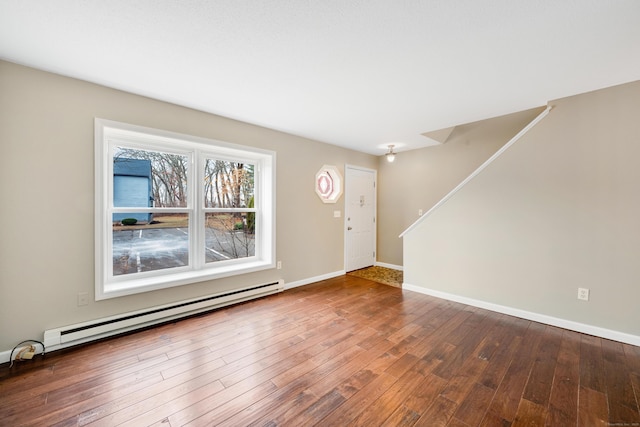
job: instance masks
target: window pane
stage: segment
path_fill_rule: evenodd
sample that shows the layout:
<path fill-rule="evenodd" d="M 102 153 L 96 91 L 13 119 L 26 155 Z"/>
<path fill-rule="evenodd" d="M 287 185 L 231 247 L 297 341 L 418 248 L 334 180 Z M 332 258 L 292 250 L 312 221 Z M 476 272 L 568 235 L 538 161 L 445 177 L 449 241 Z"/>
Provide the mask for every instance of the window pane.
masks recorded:
<path fill-rule="evenodd" d="M 188 156 L 148 150 L 117 147 L 115 151 L 113 168 L 114 180 L 114 206 L 119 207 L 130 206 L 187 207 L 187 188 Z"/>
<path fill-rule="evenodd" d="M 189 264 L 189 223 L 187 214 L 154 215 L 153 220 L 146 223 L 136 222 L 130 225 L 123 225 L 134 222 L 126 219 L 116 219 L 116 215 L 131 218 L 141 214 L 114 214 L 112 230 L 113 254 L 113 276 L 185 266 Z"/>
<path fill-rule="evenodd" d="M 204 208 L 242 208 L 253 207 L 254 197 L 254 175 L 255 165 L 250 164 L 211 159 L 206 159 L 204 171 Z"/>
<path fill-rule="evenodd" d="M 251 212 L 247 213 L 206 213 L 205 240 L 206 250 L 205 259 L 207 263 L 226 260 L 255 256 L 255 214 Z"/>

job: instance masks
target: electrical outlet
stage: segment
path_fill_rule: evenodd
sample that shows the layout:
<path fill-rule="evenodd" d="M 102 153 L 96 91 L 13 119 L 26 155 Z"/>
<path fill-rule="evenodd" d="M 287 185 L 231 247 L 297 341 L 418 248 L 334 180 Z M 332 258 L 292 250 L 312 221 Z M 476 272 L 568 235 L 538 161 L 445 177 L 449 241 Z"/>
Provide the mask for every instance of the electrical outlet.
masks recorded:
<path fill-rule="evenodd" d="M 341 211 L 339 210 L 335 210 L 334 213 L 334 218 L 340 218 L 341 216 Z"/>
<path fill-rule="evenodd" d="M 589 299 L 589 289 L 585 288 L 578 288 L 578 299 L 581 300 L 588 301 Z"/>
<path fill-rule="evenodd" d="M 418 210 L 418 215 L 421 216 L 423 215 L 423 210 L 421 209 Z"/>
<path fill-rule="evenodd" d="M 277 268 L 278 270 L 282 269 L 282 263 L 281 261 L 277 261 Z"/>
<path fill-rule="evenodd" d="M 88 293 L 86 292 L 82 292 L 77 294 L 77 305 L 79 306 L 83 306 L 88 305 Z"/>

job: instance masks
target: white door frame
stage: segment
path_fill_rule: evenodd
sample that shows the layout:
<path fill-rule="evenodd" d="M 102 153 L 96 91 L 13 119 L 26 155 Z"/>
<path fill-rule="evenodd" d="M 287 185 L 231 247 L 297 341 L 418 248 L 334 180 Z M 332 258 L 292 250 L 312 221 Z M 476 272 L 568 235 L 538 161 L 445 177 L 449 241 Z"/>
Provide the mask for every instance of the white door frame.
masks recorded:
<path fill-rule="evenodd" d="M 374 188 L 373 195 L 373 213 L 374 217 L 373 238 L 373 246 L 371 249 L 374 254 L 373 258 L 374 266 L 377 261 L 377 181 L 377 170 L 348 164 L 345 164 L 345 173 L 344 210 L 344 226 L 343 230 L 344 234 L 344 270 L 346 271 L 348 264 L 348 225 L 349 211 L 348 200 L 353 190 L 350 186 L 349 174 L 351 170 L 357 170 L 373 173 Z"/>

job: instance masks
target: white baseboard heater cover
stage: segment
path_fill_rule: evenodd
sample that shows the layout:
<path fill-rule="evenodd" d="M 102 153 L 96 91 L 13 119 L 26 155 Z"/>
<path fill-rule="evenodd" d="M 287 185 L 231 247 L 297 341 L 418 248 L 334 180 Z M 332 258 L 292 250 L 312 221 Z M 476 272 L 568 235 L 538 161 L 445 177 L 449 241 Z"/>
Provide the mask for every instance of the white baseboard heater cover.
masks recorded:
<path fill-rule="evenodd" d="M 44 342 L 47 352 L 83 343 L 152 325 L 157 324 L 245 301 L 280 292 L 284 290 L 284 281 L 279 281 L 237 290 L 229 291 L 142 310 L 127 313 L 59 328 L 44 331 Z"/>

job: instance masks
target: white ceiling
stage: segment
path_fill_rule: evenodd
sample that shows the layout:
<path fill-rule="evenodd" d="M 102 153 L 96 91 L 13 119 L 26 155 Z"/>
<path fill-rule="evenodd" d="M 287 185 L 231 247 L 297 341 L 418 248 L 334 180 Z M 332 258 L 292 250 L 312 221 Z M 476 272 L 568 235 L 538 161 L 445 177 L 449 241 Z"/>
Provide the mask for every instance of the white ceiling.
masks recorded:
<path fill-rule="evenodd" d="M 403 151 L 433 144 L 423 133 L 539 106 L 555 99 L 640 79 L 640 0 L 163 0 L 0 0 L 0 58 L 341 146 L 380 155 L 391 142 Z"/>

